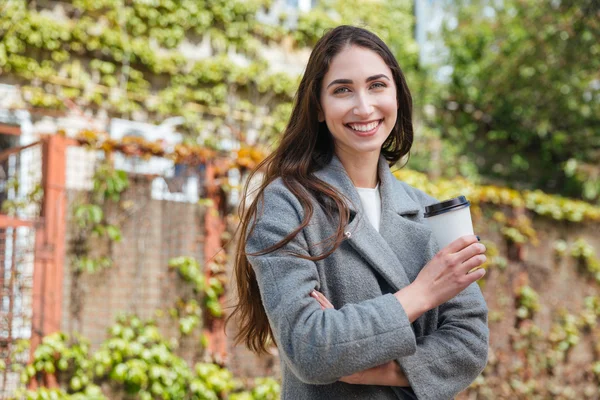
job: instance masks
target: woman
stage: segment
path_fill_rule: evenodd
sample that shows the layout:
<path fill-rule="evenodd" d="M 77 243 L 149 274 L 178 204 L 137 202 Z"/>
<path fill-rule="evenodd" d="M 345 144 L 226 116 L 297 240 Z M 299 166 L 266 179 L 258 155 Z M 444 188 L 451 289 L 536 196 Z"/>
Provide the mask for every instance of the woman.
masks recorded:
<path fill-rule="evenodd" d="M 241 216 L 241 233 L 235 265 L 239 301 L 232 316 L 236 314 L 241 328 L 236 339 L 258 353 L 265 352 L 271 341 L 278 345 L 283 375 L 282 399 L 449 399 L 466 388 L 486 365 L 488 346 L 487 309 L 476 281 L 485 275 L 483 268 L 467 273 L 485 262 L 485 248 L 475 236 L 464 236 L 440 251 L 423 219 L 423 208 L 437 200 L 395 179 L 389 168 L 409 152 L 413 137 L 411 96 L 400 67 L 386 45 L 375 34 L 357 27 L 341 26 L 326 33 L 315 46 L 298 89 L 293 112 L 278 149 L 259 166 L 266 174 L 254 200 Z"/>

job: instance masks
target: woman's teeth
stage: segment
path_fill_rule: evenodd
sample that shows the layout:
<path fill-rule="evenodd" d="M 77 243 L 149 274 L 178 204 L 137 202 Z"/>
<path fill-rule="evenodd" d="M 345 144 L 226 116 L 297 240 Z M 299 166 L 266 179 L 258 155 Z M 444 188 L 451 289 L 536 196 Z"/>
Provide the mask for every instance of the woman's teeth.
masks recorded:
<path fill-rule="evenodd" d="M 371 130 L 375 128 L 380 122 L 381 121 L 375 121 L 368 124 L 348 124 L 348 126 L 355 130 L 360 131 L 366 132 Z"/>

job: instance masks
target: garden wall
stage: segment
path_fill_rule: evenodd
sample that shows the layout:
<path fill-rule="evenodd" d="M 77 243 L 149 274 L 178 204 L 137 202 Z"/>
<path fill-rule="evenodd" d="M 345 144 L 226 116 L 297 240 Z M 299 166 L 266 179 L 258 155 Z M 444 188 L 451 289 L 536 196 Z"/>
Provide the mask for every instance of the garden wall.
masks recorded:
<path fill-rule="evenodd" d="M 600 223 L 587 224 L 563 222 L 537 216 L 532 218 L 532 226 L 538 239 L 519 246 L 506 238 L 491 218 L 475 218 L 476 231 L 490 248 L 496 245 L 500 255 L 507 259 L 506 266 L 495 265 L 492 260 L 481 286 L 490 311 L 490 349 L 488 366 L 473 387 L 461 395 L 459 399 L 475 398 L 492 399 L 530 398 L 591 399 L 600 398 L 598 373 L 594 373 L 594 365 L 600 358 L 600 332 L 596 326 L 598 309 L 586 309 L 585 299 L 599 296 L 599 286 L 595 275 L 588 271 L 582 258 L 571 255 L 578 241 L 582 240 L 594 249 L 600 248 Z M 534 290 L 538 308 L 530 306 L 521 289 L 527 286 Z M 563 255 L 559 255 L 555 247 L 561 242 L 567 246 Z M 523 317 L 518 310 L 522 307 L 530 310 L 530 314 Z M 586 326 L 583 322 L 586 313 L 591 324 Z M 507 209 L 502 212 L 510 217 L 514 212 Z M 598 258 L 597 250 L 593 257 Z"/>
<path fill-rule="evenodd" d="M 157 319 L 166 337 L 180 337 L 177 321 L 168 317 L 168 309 L 174 306 L 179 298 L 190 292 L 190 288 L 168 266 L 169 259 L 180 256 L 190 256 L 203 261 L 203 222 L 204 218 L 202 208 L 196 204 L 150 199 L 151 179 L 144 176 L 131 179 L 131 187 L 127 190 L 118 205 L 113 205 L 106 213 L 119 220 L 123 240 L 110 244 L 109 254 L 113 262 L 113 266 L 94 273 L 75 272 L 71 266 L 72 258 L 67 254 L 65 269 L 63 305 L 62 330 L 71 333 L 77 332 L 90 340 L 93 350 L 107 337 L 107 328 L 115 322 L 117 315 L 125 313 L 136 314 L 142 318 L 156 318 L 156 310 L 163 310 L 165 314 Z M 199 331 L 195 329 L 195 334 L 183 337 L 181 355 L 190 361 L 198 358 Z M 82 192 L 70 191 L 69 196 L 69 210 L 73 209 Z M 94 244 L 100 252 L 107 251 L 105 243 L 98 241 Z M 72 241 L 73 229 L 68 229 L 67 243 Z M 73 227 L 72 214 L 68 226 Z"/>

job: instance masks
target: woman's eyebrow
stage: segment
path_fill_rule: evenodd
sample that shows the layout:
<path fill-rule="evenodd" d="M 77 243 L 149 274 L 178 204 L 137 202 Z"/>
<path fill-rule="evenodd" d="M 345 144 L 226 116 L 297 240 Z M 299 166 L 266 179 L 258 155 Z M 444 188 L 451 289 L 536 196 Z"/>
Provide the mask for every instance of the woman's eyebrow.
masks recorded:
<path fill-rule="evenodd" d="M 333 85 L 336 84 L 352 84 L 353 82 L 352 80 L 348 79 L 337 79 L 333 81 L 326 87 L 328 88 Z M 388 81 L 391 79 L 384 74 L 379 74 L 377 75 L 371 76 L 366 79 L 365 82 L 369 82 L 375 80 L 383 78 L 387 79 Z"/>

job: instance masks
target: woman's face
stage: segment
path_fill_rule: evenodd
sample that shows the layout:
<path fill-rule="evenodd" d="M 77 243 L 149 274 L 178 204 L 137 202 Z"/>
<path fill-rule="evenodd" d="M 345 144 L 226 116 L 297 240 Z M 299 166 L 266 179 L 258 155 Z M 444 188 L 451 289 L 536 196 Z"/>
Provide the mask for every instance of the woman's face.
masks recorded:
<path fill-rule="evenodd" d="M 378 54 L 371 50 L 356 46 L 349 46 L 334 57 L 323 80 L 320 96 L 322 110 L 319 114 L 319 122 L 325 122 L 334 139 L 336 153 L 339 157 L 362 156 L 369 154 L 379 155 L 382 145 L 389 135 L 396 122 L 398 109 L 395 82 L 390 68 Z"/>

